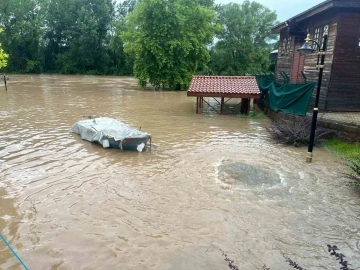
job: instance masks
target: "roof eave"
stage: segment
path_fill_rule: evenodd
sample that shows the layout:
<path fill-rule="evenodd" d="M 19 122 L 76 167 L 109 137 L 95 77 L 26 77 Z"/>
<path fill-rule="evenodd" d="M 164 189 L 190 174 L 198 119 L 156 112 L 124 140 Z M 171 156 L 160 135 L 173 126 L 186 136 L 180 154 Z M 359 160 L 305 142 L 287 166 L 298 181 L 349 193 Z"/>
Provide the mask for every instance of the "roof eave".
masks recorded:
<path fill-rule="evenodd" d="M 320 13 L 334 6 L 334 0 L 327 0 L 303 12 L 296 15 L 297 16 L 292 17 L 286 21 L 279 24 L 272 28 L 272 32 L 275 33 L 280 33 L 281 30 L 285 28 L 290 24 L 294 22 L 299 22 L 305 19 Z"/>
<path fill-rule="evenodd" d="M 300 22 L 308 18 L 316 15 L 334 7 L 334 2 L 332 1 L 326 2 L 328 1 L 324 2 L 323 3 L 316 6 L 312 9 L 310 9 L 304 12 L 297 15 L 298 16 L 293 17 L 294 22 Z"/>
<path fill-rule="evenodd" d="M 343 8 L 360 8 L 360 1 L 356 0 L 341 1 L 337 0 L 335 1 L 334 2 L 334 7 Z"/>
<path fill-rule="evenodd" d="M 280 31 L 288 26 L 288 22 L 286 21 L 284 22 L 283 22 L 277 25 L 271 29 L 273 33 L 280 33 Z"/>

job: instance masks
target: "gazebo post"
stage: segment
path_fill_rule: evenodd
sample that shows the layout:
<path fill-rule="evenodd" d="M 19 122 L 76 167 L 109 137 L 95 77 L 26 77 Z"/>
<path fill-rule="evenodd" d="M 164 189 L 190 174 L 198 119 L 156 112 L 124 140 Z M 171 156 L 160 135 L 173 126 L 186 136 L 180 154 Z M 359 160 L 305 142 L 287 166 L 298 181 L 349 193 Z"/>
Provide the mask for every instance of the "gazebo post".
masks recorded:
<path fill-rule="evenodd" d="M 248 114 L 249 112 L 250 103 L 250 99 L 248 98 L 242 98 L 241 103 L 241 108 L 240 110 L 241 114 Z"/>
<path fill-rule="evenodd" d="M 224 110 L 224 97 L 221 97 L 221 114 L 223 114 Z"/>
<path fill-rule="evenodd" d="M 196 100 L 196 114 L 199 114 L 199 98 L 197 95 Z"/>

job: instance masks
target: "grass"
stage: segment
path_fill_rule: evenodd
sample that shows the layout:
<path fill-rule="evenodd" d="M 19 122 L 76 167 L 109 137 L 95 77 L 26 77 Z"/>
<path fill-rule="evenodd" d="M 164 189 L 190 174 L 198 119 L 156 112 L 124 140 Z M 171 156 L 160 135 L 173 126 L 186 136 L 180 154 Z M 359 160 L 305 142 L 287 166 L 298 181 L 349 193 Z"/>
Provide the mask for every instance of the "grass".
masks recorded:
<path fill-rule="evenodd" d="M 324 146 L 329 149 L 329 150 L 346 159 L 354 159 L 359 157 L 360 155 L 360 143 L 349 143 L 336 139 L 332 139 L 324 142 Z"/>
<path fill-rule="evenodd" d="M 331 140 L 327 140 L 324 144 L 331 152 L 335 152 L 339 156 L 345 160 L 345 163 L 350 172 L 344 173 L 345 177 L 352 181 L 348 184 L 360 190 L 360 143 L 349 143 L 345 142 L 335 139 Z"/>

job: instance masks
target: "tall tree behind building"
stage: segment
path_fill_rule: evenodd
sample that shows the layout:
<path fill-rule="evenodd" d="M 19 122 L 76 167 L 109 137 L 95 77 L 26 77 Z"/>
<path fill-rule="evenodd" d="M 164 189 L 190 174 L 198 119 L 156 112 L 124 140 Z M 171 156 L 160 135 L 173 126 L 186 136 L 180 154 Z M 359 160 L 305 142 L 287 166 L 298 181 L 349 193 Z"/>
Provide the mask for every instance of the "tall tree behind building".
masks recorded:
<path fill-rule="evenodd" d="M 272 46 L 271 41 L 275 39 L 275 35 L 271 33 L 271 29 L 277 22 L 277 16 L 275 12 L 271 11 L 266 7 L 256 2 L 245 1 L 241 4 L 232 3 L 218 7 L 218 18 L 224 30 L 217 36 L 218 41 L 215 46 L 211 51 L 211 59 L 210 68 L 212 72 L 218 75 L 244 75 L 267 70 L 270 64 L 269 59 L 269 55 Z"/>

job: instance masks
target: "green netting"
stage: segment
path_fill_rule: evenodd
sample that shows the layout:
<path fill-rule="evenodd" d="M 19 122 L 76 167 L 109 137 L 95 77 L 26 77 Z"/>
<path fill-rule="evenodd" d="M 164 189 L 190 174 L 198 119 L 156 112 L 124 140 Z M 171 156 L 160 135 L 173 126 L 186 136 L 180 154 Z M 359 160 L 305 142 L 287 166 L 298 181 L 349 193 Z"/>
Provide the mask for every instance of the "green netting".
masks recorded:
<path fill-rule="evenodd" d="M 270 106 L 271 110 L 276 111 L 280 111 L 289 114 L 302 115 L 306 115 L 310 101 L 311 101 L 312 94 L 316 84 L 315 82 L 299 84 L 281 84 L 277 83 L 273 76 L 256 76 L 257 82 L 260 89 L 262 93 L 262 99 Z"/>

